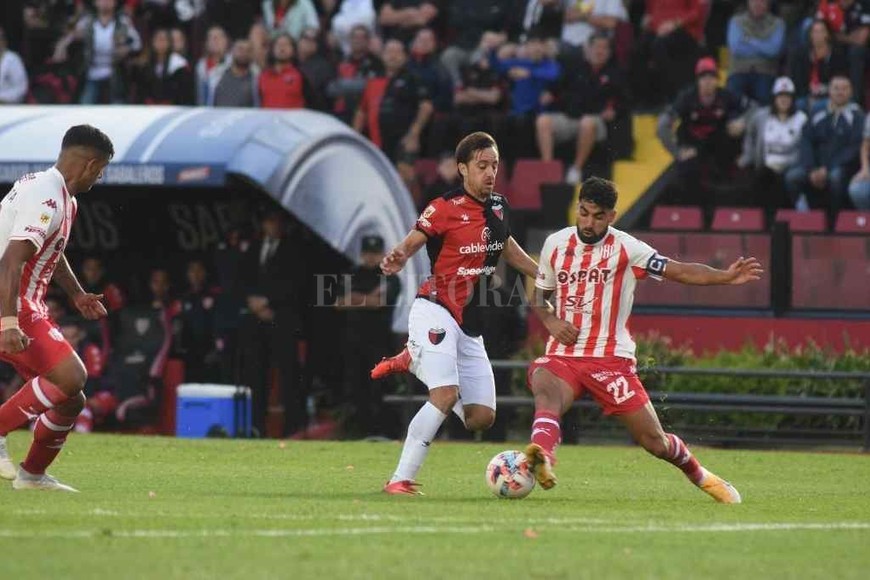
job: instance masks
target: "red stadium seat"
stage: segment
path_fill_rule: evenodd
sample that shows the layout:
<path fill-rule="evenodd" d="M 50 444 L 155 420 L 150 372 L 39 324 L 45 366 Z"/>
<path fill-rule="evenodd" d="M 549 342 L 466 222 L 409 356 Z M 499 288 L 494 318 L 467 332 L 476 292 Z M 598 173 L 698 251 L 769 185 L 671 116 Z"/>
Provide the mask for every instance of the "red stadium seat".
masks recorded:
<path fill-rule="evenodd" d="M 813 236 L 795 235 L 792 244 L 792 306 L 796 308 L 825 309 L 845 309 L 870 310 L 870 295 L 867 291 L 867 281 L 870 277 L 870 238 L 854 236 Z"/>
<path fill-rule="evenodd" d="M 430 158 L 419 158 L 414 163 L 414 169 L 422 185 L 425 186 L 435 181 L 437 175 L 438 159 Z"/>
<path fill-rule="evenodd" d="M 762 210 L 757 208 L 730 208 L 725 207 L 716 209 L 711 229 L 715 231 L 732 231 L 755 232 L 764 230 L 764 216 Z"/>
<path fill-rule="evenodd" d="M 545 183 L 555 183 L 563 181 L 563 166 L 561 161 L 545 161 L 533 159 L 518 159 L 515 164 L 510 185 L 509 203 L 513 209 L 528 210 L 541 210 L 540 184 Z"/>
<path fill-rule="evenodd" d="M 699 231 L 703 229 L 703 217 L 701 209 L 697 207 L 671 206 L 656 206 L 653 212 L 651 223 L 651 229 L 658 230 L 691 231 Z"/>
<path fill-rule="evenodd" d="M 803 212 L 792 209 L 781 209 L 776 212 L 775 222 L 788 222 L 790 231 L 797 232 L 819 233 L 826 231 L 826 222 L 825 213 L 820 210 L 815 210 Z"/>
<path fill-rule="evenodd" d="M 857 233 L 870 234 L 870 211 L 842 211 L 838 214 L 835 226 L 835 232 L 840 233 Z"/>

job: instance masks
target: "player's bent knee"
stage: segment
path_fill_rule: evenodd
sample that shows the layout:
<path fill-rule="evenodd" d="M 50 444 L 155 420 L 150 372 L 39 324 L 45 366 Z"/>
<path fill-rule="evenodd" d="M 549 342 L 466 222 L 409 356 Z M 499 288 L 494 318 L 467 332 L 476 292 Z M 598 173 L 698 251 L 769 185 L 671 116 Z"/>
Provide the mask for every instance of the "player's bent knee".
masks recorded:
<path fill-rule="evenodd" d="M 457 386 L 444 386 L 430 389 L 429 396 L 430 403 L 441 411 L 442 413 L 449 414 L 454 405 L 459 401 L 459 391 Z"/>
<path fill-rule="evenodd" d="M 467 430 L 472 431 L 481 431 L 489 429 L 494 424 L 495 418 L 495 411 L 491 409 L 483 407 L 479 407 L 471 411 L 467 407 L 466 410 L 465 425 Z"/>
<path fill-rule="evenodd" d="M 78 416 L 84 408 L 86 404 L 86 397 L 83 392 L 80 391 L 56 407 L 55 410 L 63 416 L 72 417 Z"/>

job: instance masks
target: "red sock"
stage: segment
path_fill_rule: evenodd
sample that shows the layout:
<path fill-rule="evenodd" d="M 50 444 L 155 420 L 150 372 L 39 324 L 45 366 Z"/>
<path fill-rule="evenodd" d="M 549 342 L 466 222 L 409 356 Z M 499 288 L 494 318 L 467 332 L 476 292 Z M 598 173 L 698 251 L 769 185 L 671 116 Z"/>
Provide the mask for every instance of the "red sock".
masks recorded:
<path fill-rule="evenodd" d="M 559 415 L 546 411 L 535 411 L 534 420 L 532 427 L 531 442 L 540 445 L 545 452 L 549 454 L 552 459 L 554 459 L 555 448 L 561 441 L 561 436 L 560 419 Z"/>
<path fill-rule="evenodd" d="M 4 436 L 28 422 L 34 419 L 46 411 L 65 401 L 69 398 L 55 385 L 44 378 L 36 377 L 29 381 L 5 403 L 0 408 L 0 436 Z"/>
<path fill-rule="evenodd" d="M 694 457 L 685 444 L 678 436 L 668 433 L 666 435 L 669 445 L 668 457 L 663 458 L 683 471 L 687 478 L 695 484 L 699 484 L 704 474 L 703 469 L 698 461 Z"/>
<path fill-rule="evenodd" d="M 55 410 L 50 410 L 40 416 L 36 423 L 32 444 L 25 460 L 22 464 L 22 468 L 30 474 L 41 475 L 54 460 L 60 452 L 66 440 L 76 421 L 76 417 L 68 417 L 60 415 Z"/>

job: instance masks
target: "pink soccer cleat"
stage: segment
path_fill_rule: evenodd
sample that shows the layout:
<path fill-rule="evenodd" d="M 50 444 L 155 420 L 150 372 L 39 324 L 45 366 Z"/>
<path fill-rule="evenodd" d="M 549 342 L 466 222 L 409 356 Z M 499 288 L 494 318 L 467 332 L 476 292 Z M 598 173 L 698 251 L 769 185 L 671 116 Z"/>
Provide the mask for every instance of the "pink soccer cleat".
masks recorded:
<path fill-rule="evenodd" d="M 411 362 L 411 356 L 406 346 L 399 354 L 392 357 L 382 359 L 372 370 L 370 374 L 372 379 L 380 379 L 395 373 L 408 372 Z"/>
<path fill-rule="evenodd" d="M 384 492 L 391 495 L 424 495 L 422 492 L 416 489 L 422 485 L 412 480 L 400 480 L 393 482 L 387 482 L 383 489 Z"/>

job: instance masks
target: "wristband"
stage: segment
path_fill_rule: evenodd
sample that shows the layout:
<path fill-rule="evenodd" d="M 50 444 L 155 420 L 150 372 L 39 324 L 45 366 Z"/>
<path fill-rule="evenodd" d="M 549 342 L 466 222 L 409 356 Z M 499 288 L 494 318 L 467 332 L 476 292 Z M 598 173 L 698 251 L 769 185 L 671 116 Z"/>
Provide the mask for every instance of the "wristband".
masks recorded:
<path fill-rule="evenodd" d="M 18 316 L 7 316 L 0 318 L 0 332 L 10 329 L 19 329 Z"/>

